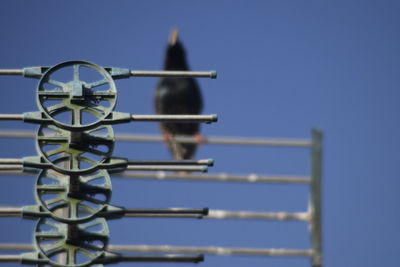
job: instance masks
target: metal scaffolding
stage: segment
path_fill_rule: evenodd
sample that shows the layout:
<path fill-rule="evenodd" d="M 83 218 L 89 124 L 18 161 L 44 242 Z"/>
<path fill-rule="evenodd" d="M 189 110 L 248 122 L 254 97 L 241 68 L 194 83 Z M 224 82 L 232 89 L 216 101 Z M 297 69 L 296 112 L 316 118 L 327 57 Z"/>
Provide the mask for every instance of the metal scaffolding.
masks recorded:
<path fill-rule="evenodd" d="M 251 183 L 308 184 L 310 188 L 309 209 L 303 212 L 274 212 L 234 211 L 210 209 L 207 215 L 202 216 L 203 219 L 241 219 L 264 220 L 290 220 L 303 221 L 309 223 L 311 248 L 307 250 L 295 249 L 261 248 L 235 248 L 210 246 L 206 247 L 198 247 L 159 245 L 109 245 L 109 251 L 128 252 L 153 252 L 176 253 L 197 253 L 217 255 L 283 256 L 288 257 L 309 257 L 313 267 L 321 267 L 323 262 L 322 251 L 322 234 L 321 215 L 322 211 L 321 204 L 322 198 L 321 194 L 322 164 L 322 132 L 318 130 L 313 130 L 311 139 L 281 139 L 259 138 L 227 137 L 206 137 L 201 144 L 226 145 L 270 146 L 306 148 L 310 150 L 311 166 L 310 176 L 286 176 L 259 174 L 247 174 L 213 173 L 199 174 L 179 172 L 158 171 L 154 172 L 126 171 L 113 176 L 128 179 L 184 180 L 195 181 L 205 181 Z M 164 142 L 163 138 L 158 135 L 136 134 L 116 134 L 116 140 L 130 142 Z M 9 138 L 31 138 L 35 136 L 34 132 L 15 130 L 0 131 L 0 137 Z M 8 159 L 0 167 L 4 169 L 0 174 L 23 175 L 21 169 L 15 170 L 15 164 L 21 163 L 16 159 Z M 0 244 L 0 250 L 31 250 L 32 245 L 26 244 Z M 20 216 L 21 212 L 19 208 L 5 207 L 0 207 L 0 216 L 6 216 L 11 217 Z M 191 143 L 199 143 L 195 138 L 179 136 L 174 138 L 178 142 Z M 144 217 L 144 214 L 129 214 L 125 217 Z M 150 217 L 160 217 L 160 215 L 150 215 Z M 163 216 L 174 217 L 171 214 Z M 9 260 L 5 255 L 4 260 Z"/>

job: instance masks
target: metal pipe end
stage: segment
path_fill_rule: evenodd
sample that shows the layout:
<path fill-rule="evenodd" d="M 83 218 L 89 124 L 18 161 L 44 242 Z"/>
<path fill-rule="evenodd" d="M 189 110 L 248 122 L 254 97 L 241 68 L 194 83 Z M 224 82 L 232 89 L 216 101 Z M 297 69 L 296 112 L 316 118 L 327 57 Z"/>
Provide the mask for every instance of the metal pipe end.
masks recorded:
<path fill-rule="evenodd" d="M 199 162 L 201 165 L 214 166 L 214 160 L 212 159 L 202 159 L 204 160 L 199 160 Z"/>
<path fill-rule="evenodd" d="M 202 166 L 201 168 L 201 172 L 205 173 L 208 172 L 208 167 L 206 166 Z"/>
<path fill-rule="evenodd" d="M 217 77 L 217 71 L 213 70 L 214 71 L 210 71 L 210 78 L 212 79 L 216 79 Z"/>
<path fill-rule="evenodd" d="M 203 262 L 204 260 L 204 256 L 205 255 L 201 254 L 197 256 L 193 262 L 196 263 Z"/>
<path fill-rule="evenodd" d="M 206 216 L 209 214 L 209 208 L 203 208 L 203 215 Z"/>
<path fill-rule="evenodd" d="M 218 120 L 218 115 L 216 114 L 212 114 L 210 115 L 211 119 L 210 120 L 206 122 L 206 124 L 210 124 L 211 123 L 219 121 Z"/>

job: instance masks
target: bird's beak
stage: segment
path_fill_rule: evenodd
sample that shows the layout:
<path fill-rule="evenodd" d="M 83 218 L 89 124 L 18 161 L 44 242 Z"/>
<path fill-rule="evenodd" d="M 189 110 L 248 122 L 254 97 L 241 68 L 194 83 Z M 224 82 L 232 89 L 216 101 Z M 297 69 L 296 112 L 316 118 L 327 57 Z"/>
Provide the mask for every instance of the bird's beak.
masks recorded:
<path fill-rule="evenodd" d="M 170 34 L 169 44 L 171 45 L 175 45 L 178 39 L 178 30 L 176 29 L 172 29 L 171 33 Z"/>

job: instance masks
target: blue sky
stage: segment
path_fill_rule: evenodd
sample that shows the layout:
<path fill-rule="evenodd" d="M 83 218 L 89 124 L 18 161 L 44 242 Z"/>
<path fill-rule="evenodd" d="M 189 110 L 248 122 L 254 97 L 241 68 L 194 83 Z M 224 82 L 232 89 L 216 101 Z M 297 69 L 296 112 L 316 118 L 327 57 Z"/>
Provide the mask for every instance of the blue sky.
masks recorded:
<path fill-rule="evenodd" d="M 99 65 L 154 70 L 161 69 L 164 48 L 171 28 L 179 28 L 182 40 L 187 49 L 191 67 L 195 70 L 218 70 L 218 80 L 200 80 L 205 101 L 205 114 L 218 113 L 219 123 L 202 126 L 203 135 L 227 136 L 309 138 L 312 127 L 324 130 L 323 211 L 324 254 L 326 266 L 397 266 L 400 236 L 398 231 L 396 207 L 399 200 L 397 189 L 400 127 L 397 122 L 399 111 L 400 53 L 399 18 L 400 4 L 396 1 L 179 1 L 7 1 L 0 3 L 0 59 L 0 68 L 19 68 L 38 65 L 51 66 L 67 60 L 87 60 Z M 300 185 L 295 186 L 143 181 L 114 178 L 112 204 L 130 207 L 207 207 L 219 209 L 290 211 L 304 210 L 307 205 L 307 187 Z M 110 222 L 111 244 L 153 244 L 309 248 L 307 226 L 300 222 L 217 221 L 123 219 Z M 309 170 L 308 150 L 298 149 L 203 145 L 198 151 L 197 158 L 214 158 L 217 164 L 209 171 L 216 172 L 306 175 Z M 140 114 L 153 113 L 152 97 L 157 78 L 132 78 L 117 81 L 120 99 L 115 110 Z M 37 81 L 20 77 L 1 76 L 0 83 L 3 92 L 0 113 L 19 113 L 36 110 L 35 93 Z M 1 176 L 0 205 L 33 205 L 34 176 L 20 177 Z M 308 260 L 298 259 L 208 256 L 201 266 L 308 266 Z M 122 143 L 116 145 L 114 155 L 135 159 L 166 159 L 170 157 L 164 146 L 159 144 L 134 144 Z M 0 223 L 0 242 L 31 242 L 34 222 L 17 219 L 2 219 Z M 22 157 L 36 154 L 32 140 L 2 139 L 0 157 Z M 156 123 L 136 123 L 115 126 L 115 131 L 127 133 L 159 133 Z M 1 129 L 21 129 L 34 130 L 38 126 L 13 122 L 1 122 Z"/>

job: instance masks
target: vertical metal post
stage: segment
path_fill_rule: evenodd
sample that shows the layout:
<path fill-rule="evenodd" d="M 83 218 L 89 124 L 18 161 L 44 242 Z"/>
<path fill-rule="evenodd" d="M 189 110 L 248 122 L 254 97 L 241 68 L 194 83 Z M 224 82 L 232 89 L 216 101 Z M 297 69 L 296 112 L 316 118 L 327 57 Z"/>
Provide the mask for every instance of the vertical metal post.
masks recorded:
<path fill-rule="evenodd" d="M 321 220 L 322 218 L 321 213 L 322 199 L 321 195 L 322 163 L 322 131 L 314 129 L 312 131 L 311 161 L 311 180 L 310 197 L 310 201 L 311 223 L 310 221 L 312 255 L 311 259 L 312 267 L 322 267 L 323 262 L 322 249 L 322 229 Z"/>

